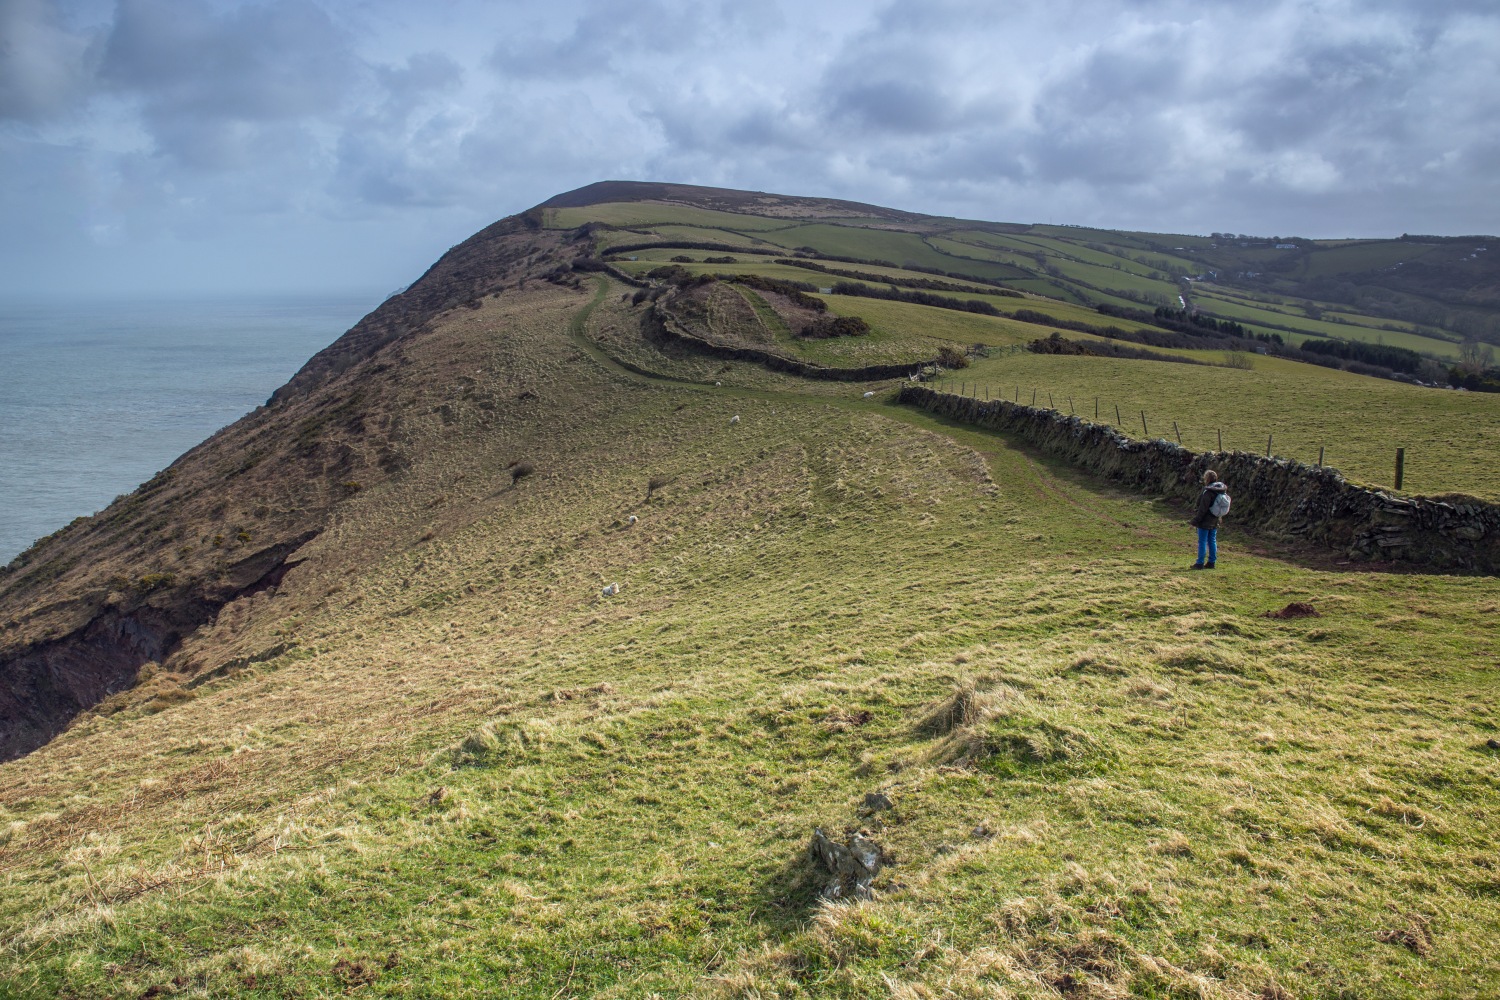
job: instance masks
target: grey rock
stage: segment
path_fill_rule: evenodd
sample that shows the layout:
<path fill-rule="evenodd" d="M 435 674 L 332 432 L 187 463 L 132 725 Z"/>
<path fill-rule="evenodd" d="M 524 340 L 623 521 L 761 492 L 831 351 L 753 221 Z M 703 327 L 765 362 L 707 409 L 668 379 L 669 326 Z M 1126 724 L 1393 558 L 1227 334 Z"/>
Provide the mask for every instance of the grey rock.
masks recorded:
<path fill-rule="evenodd" d="M 825 869 L 832 876 L 820 892 L 822 898 L 830 900 L 871 898 L 873 881 L 885 863 L 883 851 L 874 841 L 858 833 L 850 837 L 846 843 L 840 843 L 827 836 L 821 829 L 815 829 L 808 851 L 811 860 Z"/>
<path fill-rule="evenodd" d="M 881 792 L 873 792 L 865 794 L 862 812 L 869 813 L 887 810 L 894 808 L 894 802 L 885 794 Z"/>

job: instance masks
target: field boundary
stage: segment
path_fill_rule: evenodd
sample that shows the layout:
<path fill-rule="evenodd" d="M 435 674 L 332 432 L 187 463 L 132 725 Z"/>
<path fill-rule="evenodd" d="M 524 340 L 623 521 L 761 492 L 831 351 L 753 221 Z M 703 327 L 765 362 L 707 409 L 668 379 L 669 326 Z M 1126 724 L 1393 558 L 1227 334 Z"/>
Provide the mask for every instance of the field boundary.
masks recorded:
<path fill-rule="evenodd" d="M 873 365 L 853 368 L 827 367 L 797 360 L 766 350 L 750 347 L 719 344 L 688 332 L 675 323 L 667 312 L 654 302 L 644 320 L 647 336 L 673 342 L 703 354 L 734 360 L 753 361 L 770 369 L 811 379 L 827 381 L 866 382 L 908 377 L 925 367 L 937 364 L 937 358 L 900 364 Z"/>
<path fill-rule="evenodd" d="M 1196 498 L 1203 471 L 1213 467 L 1228 484 L 1234 504 L 1230 522 L 1254 533 L 1280 539 L 1304 539 L 1357 560 L 1392 560 L 1440 570 L 1500 575 L 1500 506 L 1466 496 L 1404 497 L 1350 483 L 1334 470 L 1245 452 L 1194 452 L 1164 439 L 1135 441 L 1113 427 L 1052 410 L 999 400 L 979 400 L 911 384 L 901 388 L 896 401 L 960 422 L 1019 435 L 1029 443 L 1113 481 L 1188 502 Z"/>

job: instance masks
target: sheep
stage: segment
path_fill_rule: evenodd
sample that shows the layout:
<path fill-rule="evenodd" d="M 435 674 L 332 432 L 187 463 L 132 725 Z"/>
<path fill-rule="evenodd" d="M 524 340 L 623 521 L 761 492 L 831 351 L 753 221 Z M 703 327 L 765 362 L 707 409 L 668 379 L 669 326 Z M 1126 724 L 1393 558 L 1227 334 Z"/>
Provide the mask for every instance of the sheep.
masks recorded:
<path fill-rule="evenodd" d="M 868 399 L 872 398 L 876 393 L 873 391 L 867 391 L 863 393 L 863 398 Z"/>
<path fill-rule="evenodd" d="M 715 387 L 722 387 L 722 383 L 721 381 L 717 381 L 714 383 Z"/>
<path fill-rule="evenodd" d="M 600 594 L 601 597 L 611 597 L 620 593 L 622 587 L 618 582 L 614 582 L 601 589 Z"/>
<path fill-rule="evenodd" d="M 630 525 L 636 524 L 638 520 L 637 516 L 633 514 L 629 515 L 627 520 Z"/>
<path fill-rule="evenodd" d="M 740 421 L 741 417 L 737 414 L 730 418 L 729 425 L 737 425 Z"/>

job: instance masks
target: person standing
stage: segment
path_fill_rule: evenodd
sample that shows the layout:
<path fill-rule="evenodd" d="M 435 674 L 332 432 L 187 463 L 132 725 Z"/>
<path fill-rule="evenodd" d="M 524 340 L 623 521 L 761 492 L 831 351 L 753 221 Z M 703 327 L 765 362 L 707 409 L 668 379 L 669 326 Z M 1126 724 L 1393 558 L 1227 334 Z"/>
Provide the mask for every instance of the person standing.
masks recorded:
<path fill-rule="evenodd" d="M 1217 530 L 1221 523 L 1223 514 L 1228 512 L 1229 500 L 1227 488 L 1214 470 L 1207 470 L 1203 476 L 1203 488 L 1197 500 L 1194 515 L 1190 523 L 1198 530 L 1198 560 L 1189 568 L 1193 570 L 1216 569 L 1217 549 Z"/>

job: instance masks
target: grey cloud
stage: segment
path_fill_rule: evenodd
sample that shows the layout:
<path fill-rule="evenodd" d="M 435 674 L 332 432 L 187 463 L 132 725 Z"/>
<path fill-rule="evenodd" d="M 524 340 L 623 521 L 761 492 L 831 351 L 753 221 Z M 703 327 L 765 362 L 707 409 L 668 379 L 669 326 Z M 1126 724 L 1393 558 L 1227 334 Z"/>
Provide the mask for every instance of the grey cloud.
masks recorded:
<path fill-rule="evenodd" d="M 95 32 L 70 30 L 65 24 L 56 5 L 48 0 L 0 0 L 0 119 L 40 121 L 75 107 L 88 95 L 99 54 L 98 38 Z"/>
<path fill-rule="evenodd" d="M 707 5 L 667 3 L 662 0 L 642 0 L 626 5 L 613 2 L 589 4 L 578 14 L 569 31 L 560 37 L 533 36 L 511 37 L 495 45 L 487 64 L 503 76 L 560 79 L 600 76 L 619 72 L 622 65 L 638 65 L 651 57 L 699 50 L 718 35 L 722 22 Z"/>
<path fill-rule="evenodd" d="M 108 41 L 100 73 L 102 82 L 140 100 L 145 122 L 162 154 L 199 168 L 222 169 L 244 165 L 262 143 L 273 142 L 282 151 L 292 151 L 285 129 L 264 126 L 334 114 L 345 105 L 362 76 L 363 65 L 352 55 L 351 40 L 320 7 L 305 0 L 283 0 L 219 13 L 199 0 L 121 0 Z"/>

